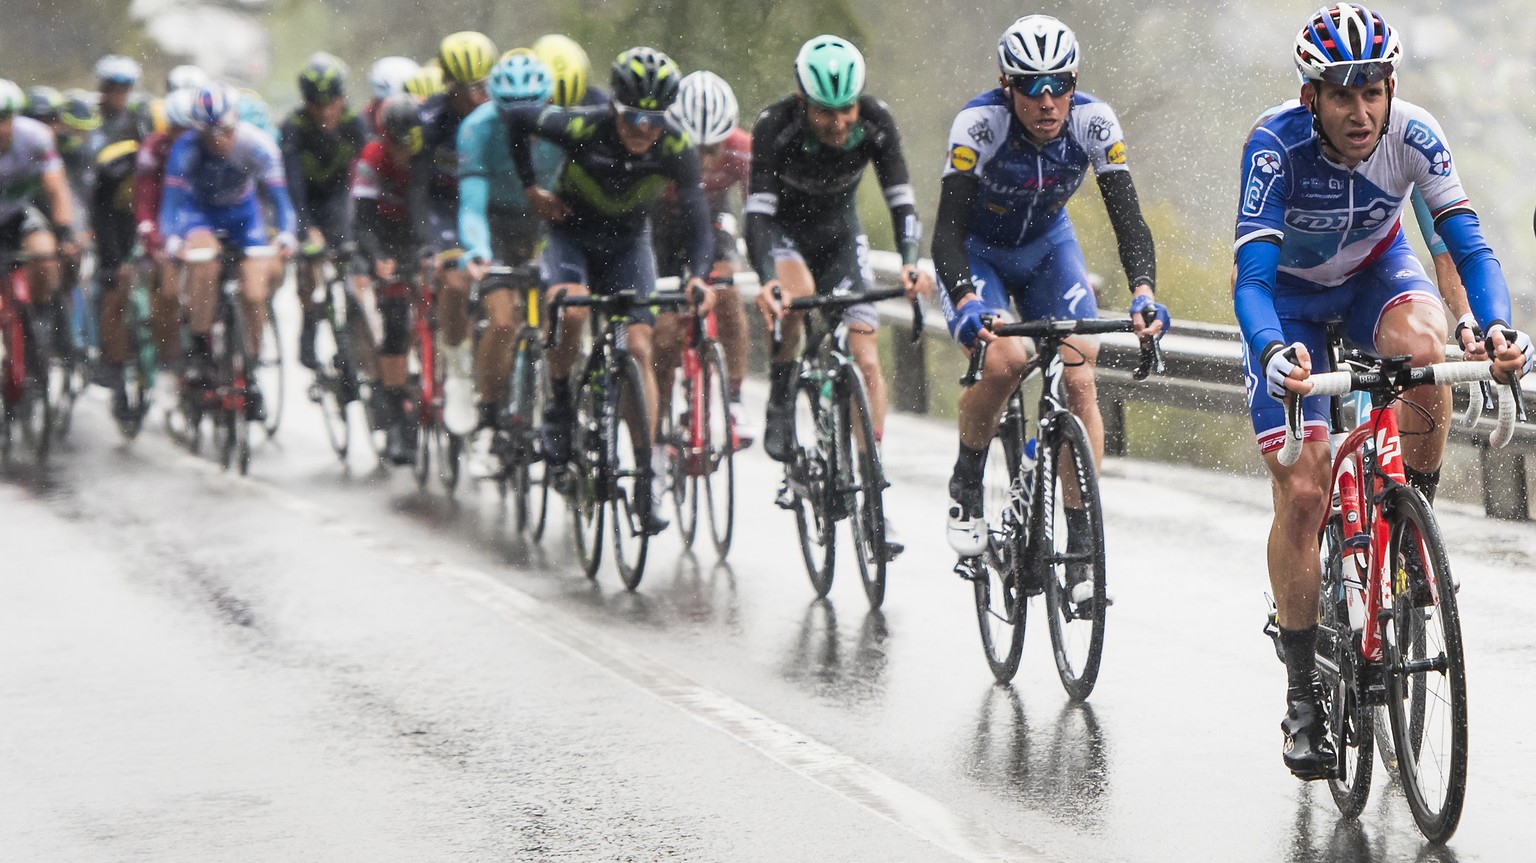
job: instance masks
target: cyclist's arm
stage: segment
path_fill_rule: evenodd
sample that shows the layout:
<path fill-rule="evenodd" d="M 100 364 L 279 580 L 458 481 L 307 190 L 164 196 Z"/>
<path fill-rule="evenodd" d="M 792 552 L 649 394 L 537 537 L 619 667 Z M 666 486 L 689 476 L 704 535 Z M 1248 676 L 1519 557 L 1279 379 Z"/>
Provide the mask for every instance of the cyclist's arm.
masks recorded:
<path fill-rule="evenodd" d="M 1132 291 L 1142 284 L 1155 289 L 1155 246 L 1150 230 L 1143 217 L 1136 190 L 1129 171 L 1116 171 L 1098 175 L 1098 184 L 1116 237 L 1120 259 Z"/>
<path fill-rule="evenodd" d="M 745 230 L 749 261 L 757 273 L 760 283 L 765 284 L 777 278 L 772 252 L 772 226 L 777 213 L 781 188 L 779 176 L 779 157 L 773 150 L 773 141 L 780 131 L 781 121 L 769 110 L 760 115 L 752 134 L 751 160 L 746 199 L 744 207 Z"/>
<path fill-rule="evenodd" d="M 534 164 L 533 146 L 529 136 L 536 135 L 567 153 L 571 142 L 570 127 L 591 123 L 590 119 L 574 115 L 578 113 L 557 108 L 534 105 L 523 105 L 501 111 L 501 116 L 506 126 L 510 151 L 521 186 L 527 188 L 537 185 L 540 179 Z"/>
<path fill-rule="evenodd" d="M 888 107 L 878 99 L 864 97 L 860 117 L 876 126 L 876 149 L 873 161 L 883 194 L 891 214 L 895 243 L 905 265 L 917 264 L 922 231 L 915 204 L 915 197 L 902 151 L 899 133 Z"/>
<path fill-rule="evenodd" d="M 302 137 L 298 132 L 296 122 L 291 118 L 281 126 L 281 162 L 290 201 L 296 213 L 295 233 L 308 229 L 311 225 L 309 214 L 309 192 L 303 165 L 303 153 L 300 146 Z"/>
<path fill-rule="evenodd" d="M 186 176 L 190 159 L 191 149 L 196 145 L 191 138 L 184 138 L 173 147 L 167 160 L 159 209 L 159 232 L 162 238 L 168 242 L 174 238 L 181 239 L 183 212 L 192 200 L 191 188 Z"/>
<path fill-rule="evenodd" d="M 1284 342 L 1284 333 L 1274 306 L 1274 297 L 1285 227 L 1284 219 L 1290 190 L 1289 156 L 1276 135 L 1261 124 L 1250 136 L 1245 146 L 1240 171 L 1242 191 L 1235 231 L 1236 278 L 1233 291 L 1234 309 L 1244 338 L 1253 356 L 1260 356 L 1271 342 Z"/>
<path fill-rule="evenodd" d="M 384 256 L 385 252 L 379 233 L 381 217 L 378 211 L 378 201 L 374 198 L 356 197 L 354 201 L 354 234 L 358 252 L 370 267 Z"/>
<path fill-rule="evenodd" d="M 162 165 L 156 153 L 154 142 L 147 142 L 140 149 L 137 158 L 133 191 L 135 223 L 150 246 L 157 248 L 160 244 L 157 217 L 158 204 L 161 192 Z"/>
<path fill-rule="evenodd" d="M 260 174 L 256 184 L 263 190 L 272 206 L 277 234 L 280 239 L 285 235 L 292 240 L 297 236 L 297 215 L 287 187 L 282 161 L 276 145 L 258 132 L 250 137 L 259 143 L 262 152 Z"/>
<path fill-rule="evenodd" d="M 56 230 L 72 231 L 74 215 L 73 197 L 68 185 L 68 181 L 61 164 L 42 172 L 41 181 L 42 187 L 50 199 L 51 205 L 51 221 Z"/>
<path fill-rule="evenodd" d="M 1453 318 L 1459 319 L 1470 313 L 1465 288 L 1444 242 L 1434 230 L 1432 217 L 1421 190 L 1415 185 L 1411 198 L 1414 215 L 1424 241 L 1431 255 L 1438 289 L 1442 298 Z"/>
<path fill-rule="evenodd" d="M 486 215 L 489 197 L 490 181 L 485 175 L 461 175 L 459 179 L 459 197 L 458 212 L 459 240 L 465 251 L 465 260 L 491 261 L 492 257 L 490 231 Z"/>
<path fill-rule="evenodd" d="M 702 187 L 699 157 L 695 148 L 687 146 L 665 163 L 668 178 L 676 184 L 680 214 L 688 234 L 686 272 L 691 276 L 704 277 L 708 275 L 713 258 L 713 238 L 710 207 Z"/>
<path fill-rule="evenodd" d="M 931 251 L 936 272 L 952 304 L 958 307 L 965 295 L 977 293 L 972 281 L 965 241 L 970 229 L 980 191 L 980 179 L 971 173 L 947 173 L 942 180 L 938 213 L 936 217 Z"/>
<path fill-rule="evenodd" d="M 419 247 L 434 247 L 437 243 L 437 238 L 432 235 L 429 215 L 430 211 L 429 189 L 433 179 L 433 164 L 428 152 L 424 150 L 411 159 L 407 192 L 407 209 L 415 231 Z"/>

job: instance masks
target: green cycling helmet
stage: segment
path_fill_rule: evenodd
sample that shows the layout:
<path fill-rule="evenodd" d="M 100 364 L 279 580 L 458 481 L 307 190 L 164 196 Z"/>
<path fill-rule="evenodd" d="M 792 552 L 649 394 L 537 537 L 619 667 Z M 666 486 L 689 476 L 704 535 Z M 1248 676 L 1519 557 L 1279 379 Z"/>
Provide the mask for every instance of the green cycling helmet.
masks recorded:
<path fill-rule="evenodd" d="M 795 70 L 801 92 L 809 102 L 823 108 L 839 110 L 854 105 L 862 94 L 865 78 L 865 61 L 859 50 L 846 40 L 833 34 L 814 37 L 803 45 L 795 61 Z"/>

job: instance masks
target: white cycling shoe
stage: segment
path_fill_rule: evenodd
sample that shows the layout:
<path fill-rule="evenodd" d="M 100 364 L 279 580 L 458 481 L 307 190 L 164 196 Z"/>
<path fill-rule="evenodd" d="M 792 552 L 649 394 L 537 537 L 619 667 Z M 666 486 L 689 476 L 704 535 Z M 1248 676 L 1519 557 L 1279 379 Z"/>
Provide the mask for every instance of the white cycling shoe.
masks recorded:
<path fill-rule="evenodd" d="M 946 525 L 946 535 L 950 546 L 960 557 L 975 557 L 985 552 L 988 546 L 988 532 L 984 516 L 978 512 L 972 517 L 968 517 L 964 505 L 951 498 Z"/>
<path fill-rule="evenodd" d="M 442 351 L 444 366 L 444 424 L 447 430 L 454 435 L 463 436 L 473 433 L 478 425 L 478 414 L 473 381 L 471 375 L 473 362 L 470 343 L 466 341 L 460 345 L 444 347 Z"/>
<path fill-rule="evenodd" d="M 729 402 L 729 417 L 732 431 L 735 437 L 735 444 L 737 449 L 747 449 L 759 437 L 759 430 L 740 402 Z"/>

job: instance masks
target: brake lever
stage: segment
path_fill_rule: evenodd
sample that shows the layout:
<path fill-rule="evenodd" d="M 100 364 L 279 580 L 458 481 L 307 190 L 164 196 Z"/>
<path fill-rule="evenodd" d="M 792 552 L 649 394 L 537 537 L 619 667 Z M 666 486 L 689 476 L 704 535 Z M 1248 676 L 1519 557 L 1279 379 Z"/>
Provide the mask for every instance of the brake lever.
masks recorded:
<path fill-rule="evenodd" d="M 1137 381 L 1145 380 L 1152 372 L 1162 375 L 1166 372 L 1165 356 L 1160 344 L 1161 334 L 1160 334 L 1142 342 L 1140 360 L 1137 368 L 1133 374 L 1133 379 Z M 1156 312 L 1154 307 L 1148 307 L 1141 312 L 1145 324 L 1150 325 L 1156 320 Z"/>
<path fill-rule="evenodd" d="M 566 295 L 566 289 L 561 288 L 547 305 L 546 314 L 548 325 L 544 345 L 546 351 L 558 346 L 560 325 L 563 321 L 564 311 L 564 306 L 563 302 Z"/>
<path fill-rule="evenodd" d="M 976 346 L 971 353 L 970 361 L 966 372 L 959 382 L 962 387 L 970 388 L 982 379 L 985 356 L 989 342 L 980 338 L 978 333 Z M 990 329 L 994 316 L 990 314 L 983 314 L 981 318 L 982 329 Z"/>

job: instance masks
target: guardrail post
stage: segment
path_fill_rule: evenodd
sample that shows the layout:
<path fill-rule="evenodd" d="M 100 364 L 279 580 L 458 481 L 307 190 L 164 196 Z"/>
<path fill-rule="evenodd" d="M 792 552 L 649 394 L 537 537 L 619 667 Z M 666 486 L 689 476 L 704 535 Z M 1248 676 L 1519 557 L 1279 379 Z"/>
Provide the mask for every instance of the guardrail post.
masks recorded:
<path fill-rule="evenodd" d="M 901 411 L 925 415 L 929 412 L 929 389 L 926 362 L 926 338 L 914 342 L 909 324 L 904 327 L 890 326 L 891 344 L 894 361 L 894 378 L 891 382 L 891 405 Z"/>
<path fill-rule="evenodd" d="M 1101 389 L 1101 404 L 1100 409 L 1104 429 L 1105 455 L 1124 456 L 1126 452 L 1125 401 L 1117 396 L 1105 400 Z"/>
<path fill-rule="evenodd" d="M 1485 513 L 1490 517 L 1516 521 L 1527 521 L 1531 519 L 1529 504 L 1525 456 L 1519 453 L 1492 450 L 1486 437 L 1479 436 L 1477 440 L 1480 456 Z"/>

